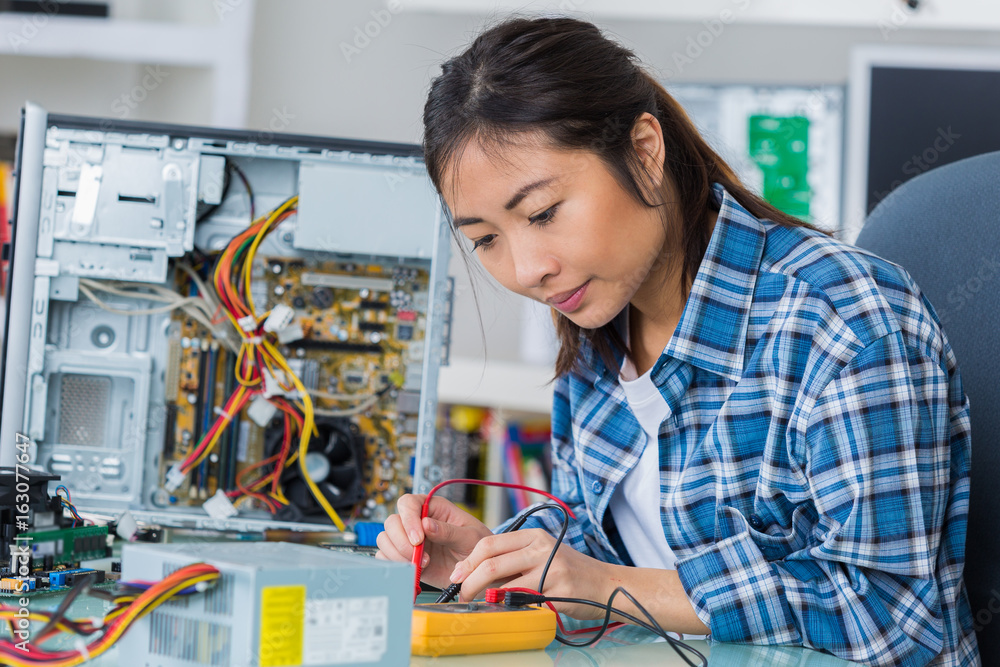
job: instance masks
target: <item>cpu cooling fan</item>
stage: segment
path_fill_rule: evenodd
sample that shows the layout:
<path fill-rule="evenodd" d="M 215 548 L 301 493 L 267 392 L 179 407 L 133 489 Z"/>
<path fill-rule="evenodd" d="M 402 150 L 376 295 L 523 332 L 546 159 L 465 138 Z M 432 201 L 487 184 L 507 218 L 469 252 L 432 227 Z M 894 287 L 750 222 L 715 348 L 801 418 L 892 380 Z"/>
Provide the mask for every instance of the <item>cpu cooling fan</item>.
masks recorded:
<path fill-rule="evenodd" d="M 305 462 L 310 476 L 330 504 L 336 509 L 350 508 L 364 500 L 363 474 L 365 453 L 364 438 L 355 424 L 346 418 L 317 417 L 315 422 L 318 435 L 310 440 Z M 284 493 L 291 504 L 279 510 L 275 518 L 288 521 L 305 521 L 326 516 L 304 479 L 299 465 L 296 461 L 282 473 L 280 480 Z M 277 453 L 281 444 L 283 432 L 283 422 L 275 419 L 266 431 L 265 444 L 268 456 Z"/>

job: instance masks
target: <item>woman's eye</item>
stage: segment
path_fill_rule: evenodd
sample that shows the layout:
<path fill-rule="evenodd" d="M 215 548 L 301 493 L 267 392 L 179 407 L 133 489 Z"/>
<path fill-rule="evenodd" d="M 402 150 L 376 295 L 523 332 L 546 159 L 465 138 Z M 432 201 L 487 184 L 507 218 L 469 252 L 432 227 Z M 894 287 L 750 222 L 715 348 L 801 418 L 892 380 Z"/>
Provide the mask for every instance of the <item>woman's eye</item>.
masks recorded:
<path fill-rule="evenodd" d="M 485 250 L 490 248 L 493 244 L 494 238 L 495 240 L 495 235 L 487 235 L 474 241 L 473 250 L 474 251 L 481 248 Z"/>
<path fill-rule="evenodd" d="M 559 205 L 557 204 L 530 218 L 529 219 L 530 223 L 538 226 L 542 226 L 552 221 Z"/>

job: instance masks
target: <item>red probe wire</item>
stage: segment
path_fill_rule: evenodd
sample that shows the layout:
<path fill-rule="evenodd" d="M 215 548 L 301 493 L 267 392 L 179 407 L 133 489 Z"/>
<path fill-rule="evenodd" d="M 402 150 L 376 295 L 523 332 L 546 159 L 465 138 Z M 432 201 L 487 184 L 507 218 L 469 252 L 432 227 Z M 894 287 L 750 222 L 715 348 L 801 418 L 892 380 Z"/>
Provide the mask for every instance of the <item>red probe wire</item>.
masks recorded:
<path fill-rule="evenodd" d="M 575 515 L 569 507 L 563 501 L 548 493 L 528 486 L 508 483 L 468 479 L 452 479 L 440 483 L 431 489 L 424 502 L 421 511 L 421 521 L 428 516 L 430 500 L 437 491 L 445 486 L 453 484 L 469 484 L 522 490 L 544 496 L 559 504 L 568 513 L 571 518 L 576 519 Z M 411 562 L 416 567 L 415 579 L 414 602 L 421 591 L 420 585 L 422 569 L 421 562 L 423 558 L 424 546 L 424 541 L 415 546 Z"/>

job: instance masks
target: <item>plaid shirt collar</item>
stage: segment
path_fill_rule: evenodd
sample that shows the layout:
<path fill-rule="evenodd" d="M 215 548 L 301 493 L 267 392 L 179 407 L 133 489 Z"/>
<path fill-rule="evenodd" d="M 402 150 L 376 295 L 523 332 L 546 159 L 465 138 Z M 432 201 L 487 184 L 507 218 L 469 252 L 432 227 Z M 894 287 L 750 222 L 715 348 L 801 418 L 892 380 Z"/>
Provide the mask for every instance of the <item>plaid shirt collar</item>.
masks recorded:
<path fill-rule="evenodd" d="M 670 340 L 652 369 L 651 379 L 660 387 L 674 371 L 678 361 L 737 381 L 742 377 L 747 333 L 753 297 L 765 242 L 765 230 L 761 222 L 738 203 L 721 184 L 713 184 L 713 196 L 721 208 L 711 238 L 688 296 L 681 318 Z M 617 356 L 618 368 L 609 371 L 593 349 L 587 346 L 584 355 L 590 368 L 598 369 L 595 386 L 611 394 L 618 383 L 617 375 L 623 359 L 622 354 Z M 627 306 L 614 320 L 614 325 L 623 336 L 629 311 Z"/>

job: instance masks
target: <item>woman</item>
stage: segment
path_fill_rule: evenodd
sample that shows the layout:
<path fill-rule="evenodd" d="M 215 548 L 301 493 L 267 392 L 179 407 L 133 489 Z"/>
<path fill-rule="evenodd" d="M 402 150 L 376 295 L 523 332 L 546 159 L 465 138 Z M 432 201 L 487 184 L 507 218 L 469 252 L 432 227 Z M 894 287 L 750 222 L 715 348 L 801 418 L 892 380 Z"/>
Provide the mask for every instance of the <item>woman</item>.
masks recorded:
<path fill-rule="evenodd" d="M 584 21 L 513 19 L 483 33 L 434 80 L 424 112 L 426 165 L 460 235 L 468 239 L 482 264 L 505 288 L 552 306 L 560 340 L 553 414 L 553 493 L 571 505 L 576 515 L 545 581 L 545 594 L 605 601 L 617 585 L 631 591 L 668 631 L 712 635 L 714 640 L 810 646 L 860 663 L 884 665 L 975 665 L 978 655 L 963 579 L 970 445 L 968 410 L 953 353 L 929 304 L 903 269 L 833 239 L 772 207 L 746 189 L 701 138 L 679 105 L 636 63 L 633 55 Z M 427 519 L 418 518 L 423 496 L 403 497 L 378 540 L 381 559 L 410 560 L 414 545 L 425 542 L 423 580 L 438 587 L 461 581 L 464 601 L 492 585 L 536 587 L 562 518 L 539 512 L 519 531 L 500 535 L 445 500 L 433 498 Z M 596 609 L 563 605 L 562 610 L 582 618 L 600 615 Z"/>

